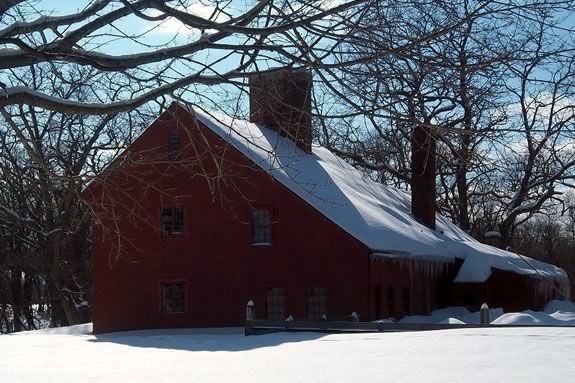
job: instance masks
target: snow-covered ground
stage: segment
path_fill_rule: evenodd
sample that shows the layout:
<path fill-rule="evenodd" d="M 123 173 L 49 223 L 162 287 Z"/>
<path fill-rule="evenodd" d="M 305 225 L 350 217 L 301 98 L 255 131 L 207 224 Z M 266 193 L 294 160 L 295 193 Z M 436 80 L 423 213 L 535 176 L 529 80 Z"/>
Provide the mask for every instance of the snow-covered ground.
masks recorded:
<path fill-rule="evenodd" d="M 519 382 L 523 383 L 570 382 L 575 381 L 575 328 L 488 328 L 417 332 L 324 335 L 312 333 L 282 333 L 245 337 L 241 329 L 188 329 L 127 332 L 93 336 L 89 324 L 66 328 L 43 330 L 0 336 L 0 382 L 76 383 L 101 382 L 175 383 L 180 382 L 399 382 Z"/>
<path fill-rule="evenodd" d="M 313 333 L 282 333 L 245 337 L 242 328 L 153 330 L 91 335 L 91 324 L 40 330 L 0 336 L 0 382 L 52 383 L 101 382 L 175 383 L 182 382 L 395 382 L 513 382 L 530 383 L 575 381 L 575 327 L 478 328 L 420 332 L 345 334 L 329 335 Z M 563 301 L 552 301 L 541 312 L 503 313 L 501 309 L 491 309 L 491 317 L 497 324 L 516 324 L 575 325 L 575 304 Z M 478 313 L 471 313 L 464 308 L 455 307 L 434 311 L 430 316 L 413 316 L 402 319 L 401 323 L 479 323 Z"/>

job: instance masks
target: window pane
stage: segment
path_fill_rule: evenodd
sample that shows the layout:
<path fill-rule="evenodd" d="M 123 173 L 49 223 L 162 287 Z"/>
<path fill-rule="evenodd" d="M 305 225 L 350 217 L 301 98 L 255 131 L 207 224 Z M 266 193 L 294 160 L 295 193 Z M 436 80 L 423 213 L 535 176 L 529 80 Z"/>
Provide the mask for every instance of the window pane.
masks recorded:
<path fill-rule="evenodd" d="M 271 320 L 283 320 L 285 317 L 284 288 L 269 288 L 267 291 L 267 318 Z"/>
<path fill-rule="evenodd" d="M 184 225 L 185 221 L 183 208 L 163 208 L 161 212 L 161 226 L 162 236 L 184 236 Z"/>
<path fill-rule="evenodd" d="M 185 312 L 185 288 L 186 284 L 183 282 L 179 282 L 175 283 L 162 283 L 161 286 L 162 301 L 161 302 L 161 312 L 166 313 L 181 313 Z"/>
<path fill-rule="evenodd" d="M 263 243 L 272 244 L 272 215 L 270 210 L 261 209 L 259 210 L 252 210 L 252 239 L 253 243 Z"/>
<path fill-rule="evenodd" d="M 173 210 L 175 210 L 174 225 L 174 233 L 172 234 L 183 234 L 184 226 L 184 209 L 182 208 L 177 208 Z"/>
<path fill-rule="evenodd" d="M 325 288 L 307 288 L 307 309 L 308 319 L 314 320 L 318 320 L 322 319 L 322 316 L 326 314 L 326 309 Z"/>
<path fill-rule="evenodd" d="M 172 209 L 170 208 L 163 208 L 161 214 L 161 226 L 162 234 L 165 235 L 169 235 L 173 230 L 173 224 Z"/>
<path fill-rule="evenodd" d="M 171 132 L 168 136 L 168 159 L 171 160 L 177 160 L 179 155 L 180 149 L 180 137 L 178 133 L 176 132 Z"/>

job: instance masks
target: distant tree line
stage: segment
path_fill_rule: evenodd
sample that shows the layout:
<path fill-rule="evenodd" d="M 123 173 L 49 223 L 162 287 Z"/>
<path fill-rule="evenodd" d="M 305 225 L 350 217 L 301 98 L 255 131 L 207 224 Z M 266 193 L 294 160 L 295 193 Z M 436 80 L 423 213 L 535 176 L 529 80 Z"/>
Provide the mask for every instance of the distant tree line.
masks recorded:
<path fill-rule="evenodd" d="M 520 226 L 511 242 L 512 250 L 525 255 L 548 262 L 552 263 L 562 268 L 568 273 L 571 283 L 571 301 L 575 296 L 575 207 L 570 206 L 566 212 L 556 211 L 545 215 L 541 215 L 527 222 Z M 568 193 L 567 201 L 573 201 L 573 194 Z"/>

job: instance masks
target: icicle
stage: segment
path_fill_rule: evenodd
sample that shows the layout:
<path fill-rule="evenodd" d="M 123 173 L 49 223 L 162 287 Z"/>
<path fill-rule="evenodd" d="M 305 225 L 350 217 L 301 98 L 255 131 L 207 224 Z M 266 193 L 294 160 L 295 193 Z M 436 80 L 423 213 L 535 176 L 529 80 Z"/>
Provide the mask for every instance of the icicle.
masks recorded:
<path fill-rule="evenodd" d="M 417 261 L 411 260 L 374 256 L 376 257 L 372 257 L 372 261 L 376 261 L 385 262 L 395 267 L 399 268 L 400 271 L 405 271 L 412 275 L 416 275 L 420 277 L 431 279 L 437 279 L 448 273 L 452 265 L 451 263 L 439 262 Z"/>

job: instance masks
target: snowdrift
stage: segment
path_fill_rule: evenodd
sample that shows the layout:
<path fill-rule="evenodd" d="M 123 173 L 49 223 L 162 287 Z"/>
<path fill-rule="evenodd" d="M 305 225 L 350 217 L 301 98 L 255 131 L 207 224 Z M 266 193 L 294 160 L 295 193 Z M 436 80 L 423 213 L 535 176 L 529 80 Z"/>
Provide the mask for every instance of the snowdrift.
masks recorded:
<path fill-rule="evenodd" d="M 500 325 L 535 325 L 558 326 L 575 326 L 575 303 L 567 301 L 552 300 L 539 312 L 529 310 L 519 313 L 504 313 L 501 308 L 490 309 L 490 316 L 491 324 Z M 448 307 L 448 308 L 436 310 L 428 315 L 417 315 L 404 317 L 397 322 L 400 323 L 410 323 L 414 324 L 427 323 L 476 324 L 480 324 L 479 312 L 471 312 L 463 307 Z M 377 322 L 388 322 L 391 320 L 385 319 Z"/>

